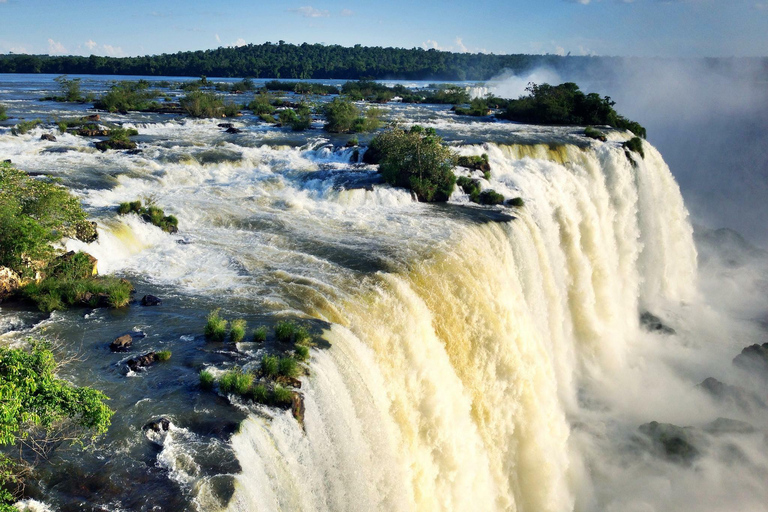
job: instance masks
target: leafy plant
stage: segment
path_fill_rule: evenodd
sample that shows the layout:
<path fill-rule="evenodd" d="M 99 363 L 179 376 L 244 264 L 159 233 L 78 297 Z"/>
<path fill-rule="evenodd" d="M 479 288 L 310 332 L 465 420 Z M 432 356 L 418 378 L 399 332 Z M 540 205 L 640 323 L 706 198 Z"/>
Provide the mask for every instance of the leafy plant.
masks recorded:
<path fill-rule="evenodd" d="M 295 357 L 300 361 L 307 361 L 309 358 L 309 347 L 302 345 L 297 345 L 295 348 Z"/>
<path fill-rule="evenodd" d="M 201 370 L 199 374 L 200 385 L 203 390 L 209 390 L 213 388 L 214 381 L 215 381 L 214 377 L 212 373 L 206 370 Z"/>
<path fill-rule="evenodd" d="M 291 390 L 277 384 L 274 389 L 272 398 L 274 403 L 277 405 L 286 406 L 291 404 L 293 400 L 293 395 Z"/>
<path fill-rule="evenodd" d="M 0 121 L 2 121 L 8 119 L 7 112 L 7 108 L 5 105 L 1 104 L 0 105 Z"/>
<path fill-rule="evenodd" d="M 220 317 L 220 309 L 217 308 L 208 315 L 204 333 L 207 338 L 213 341 L 222 341 L 226 338 L 228 321 Z"/>
<path fill-rule="evenodd" d="M 232 342 L 237 343 L 243 340 L 245 336 L 246 328 L 246 321 L 243 319 L 236 319 L 231 321 L 230 336 Z"/>
<path fill-rule="evenodd" d="M 598 130 L 591 126 L 587 126 L 584 131 L 584 135 L 587 137 L 605 142 L 607 139 L 606 135 L 602 132 Z"/>
<path fill-rule="evenodd" d="M 130 213 L 134 213 L 142 217 L 142 219 L 160 228 L 169 233 L 176 233 L 178 230 L 178 219 L 172 215 L 166 216 L 162 209 L 148 201 L 147 206 L 143 206 L 141 200 L 130 202 L 124 202 L 119 205 L 117 210 L 119 214 L 124 215 Z"/>
<path fill-rule="evenodd" d="M 300 371 L 299 367 L 295 358 L 289 357 L 280 357 L 278 363 L 278 374 L 284 376 L 294 378 L 298 376 Z"/>
<path fill-rule="evenodd" d="M 43 124 L 42 120 L 38 119 L 33 119 L 35 120 L 22 121 L 12 128 L 11 133 L 14 135 L 22 135 L 27 133 L 31 130 Z"/>
<path fill-rule="evenodd" d="M 634 137 L 627 141 L 622 144 L 622 146 L 630 151 L 636 152 L 644 159 L 644 153 L 642 140 L 638 137 Z"/>
<path fill-rule="evenodd" d="M 258 328 L 254 329 L 253 334 L 253 341 L 259 343 L 265 342 L 267 338 L 268 331 L 266 326 L 259 326 Z"/>
<path fill-rule="evenodd" d="M 280 374 L 280 361 L 278 357 L 269 355 L 263 355 L 261 362 L 261 370 L 264 375 L 268 377 L 273 378 Z"/>
<path fill-rule="evenodd" d="M 524 205 L 524 200 L 520 197 L 516 197 L 509 200 L 509 205 L 515 207 L 523 207 Z"/>
<path fill-rule="evenodd" d="M 157 360 L 163 362 L 168 360 L 171 358 L 172 352 L 168 350 L 163 350 L 165 351 L 160 351 L 156 353 Z"/>

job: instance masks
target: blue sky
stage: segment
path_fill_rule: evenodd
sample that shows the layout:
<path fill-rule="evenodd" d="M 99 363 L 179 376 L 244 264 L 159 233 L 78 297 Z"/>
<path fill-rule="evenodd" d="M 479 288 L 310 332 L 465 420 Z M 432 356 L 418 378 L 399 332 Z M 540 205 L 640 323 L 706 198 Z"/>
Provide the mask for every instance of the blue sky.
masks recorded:
<path fill-rule="evenodd" d="M 322 43 L 326 44 L 438 48 L 454 51 L 505 53 L 542 53 L 680 57 L 705 56 L 768 56 L 768 0 L 536 0 L 413 1 L 403 0 L 378 1 L 254 0 L 210 0 L 109 2 L 101 0 L 0 0 L 0 52 L 127 56 L 162 53 L 283 40 L 290 43 Z"/>

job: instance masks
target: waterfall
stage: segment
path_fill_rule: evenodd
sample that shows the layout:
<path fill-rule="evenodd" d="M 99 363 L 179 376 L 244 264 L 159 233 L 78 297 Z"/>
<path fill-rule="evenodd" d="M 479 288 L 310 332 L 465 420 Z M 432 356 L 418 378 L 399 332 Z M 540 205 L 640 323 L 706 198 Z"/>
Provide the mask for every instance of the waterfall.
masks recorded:
<path fill-rule="evenodd" d="M 678 187 L 658 151 L 644 142 L 645 158 L 625 152 L 616 141 L 586 147 L 494 145 L 464 147 L 462 153 L 490 155 L 493 188 L 509 197 L 522 196 L 526 206 L 512 210 L 515 219 L 504 223 L 463 224 L 445 244 L 437 244 L 431 257 L 413 262 L 401 272 L 378 273 L 363 279 L 357 291 L 327 314 L 337 320 L 323 335 L 332 348 L 312 351 L 311 375 L 303 379 L 307 410 L 304 431 L 286 411 L 271 419 L 252 414 L 232 441 L 242 468 L 229 510 L 399 510 L 422 510 L 554 512 L 573 510 L 583 487 L 589 485 L 579 447 L 570 439 L 574 420 L 584 406 L 582 397 L 626 368 L 638 333 L 638 311 L 696 299 L 696 257 L 690 222 Z"/>

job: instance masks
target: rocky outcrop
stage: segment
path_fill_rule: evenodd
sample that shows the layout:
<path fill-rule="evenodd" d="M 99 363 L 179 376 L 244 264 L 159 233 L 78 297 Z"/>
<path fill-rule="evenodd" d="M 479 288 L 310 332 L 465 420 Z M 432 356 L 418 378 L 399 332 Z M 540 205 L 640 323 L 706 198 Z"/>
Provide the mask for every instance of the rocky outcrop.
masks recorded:
<path fill-rule="evenodd" d="M 151 295 L 147 295 L 143 296 L 140 303 L 143 306 L 158 306 L 162 304 L 162 300 L 159 298 L 155 296 Z"/>
<path fill-rule="evenodd" d="M 297 421 L 303 428 L 304 424 L 305 409 L 304 398 L 303 394 L 295 391 L 292 393 L 292 397 L 291 410 L 292 414 Z"/>
<path fill-rule="evenodd" d="M 43 140 L 52 142 L 56 142 L 57 140 L 55 136 L 52 134 L 46 133 L 41 135 L 40 140 Z"/>
<path fill-rule="evenodd" d="M 128 140 L 107 140 L 95 143 L 96 148 L 102 151 L 106 151 L 110 149 L 115 150 L 135 150 L 137 146 L 135 142 Z"/>
<path fill-rule="evenodd" d="M 85 116 L 81 119 L 85 121 L 96 122 L 100 121 L 100 115 L 98 114 L 94 114 L 86 116 Z"/>
<path fill-rule="evenodd" d="M 162 432 L 166 432 L 170 429 L 171 421 L 168 417 L 161 417 L 156 419 L 152 420 L 145 424 L 141 429 L 145 431 L 150 430 L 158 433 Z"/>
<path fill-rule="evenodd" d="M 109 132 L 108 129 L 83 127 L 77 130 L 77 135 L 82 136 L 89 137 L 108 136 Z"/>
<path fill-rule="evenodd" d="M 700 390 L 706 393 L 720 402 L 733 405 L 748 413 L 761 409 L 765 409 L 767 404 L 757 395 L 748 391 L 741 387 L 726 384 L 710 376 L 695 387 Z"/>
<path fill-rule="evenodd" d="M 701 436 L 696 434 L 695 430 L 691 427 L 682 427 L 675 425 L 653 421 L 639 427 L 639 431 L 644 435 L 651 452 L 674 463 L 689 465 L 700 456 L 700 450 L 696 445 L 702 443 Z"/>
<path fill-rule="evenodd" d="M 14 293 L 17 289 L 21 287 L 22 283 L 20 276 L 16 272 L 9 268 L 5 267 L 0 267 L 0 302 Z"/>
<path fill-rule="evenodd" d="M 135 372 L 150 366 L 159 360 L 156 352 L 150 352 L 148 353 L 129 360 L 126 363 L 130 370 Z"/>
<path fill-rule="evenodd" d="M 748 371 L 756 372 L 768 380 L 768 342 L 761 345 L 757 344 L 744 348 L 740 354 L 733 359 L 733 364 Z"/>
<path fill-rule="evenodd" d="M 229 134 L 237 134 L 242 132 L 243 131 L 239 129 L 234 127 L 230 127 L 225 130 L 225 132 Z"/>
<path fill-rule="evenodd" d="M 133 342 L 133 338 L 130 334 L 126 334 L 117 338 L 111 342 L 110 347 L 111 352 L 127 352 L 131 347 Z"/>
<path fill-rule="evenodd" d="M 641 314 L 640 319 L 640 324 L 646 331 L 672 335 L 676 334 L 676 331 L 672 328 L 664 324 L 660 318 L 647 311 Z"/>

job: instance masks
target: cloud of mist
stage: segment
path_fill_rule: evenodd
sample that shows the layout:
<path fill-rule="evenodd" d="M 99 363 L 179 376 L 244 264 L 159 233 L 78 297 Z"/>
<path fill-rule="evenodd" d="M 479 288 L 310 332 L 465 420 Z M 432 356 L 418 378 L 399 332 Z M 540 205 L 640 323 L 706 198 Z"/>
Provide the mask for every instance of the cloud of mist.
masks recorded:
<path fill-rule="evenodd" d="M 598 92 L 613 98 L 620 113 L 648 128 L 648 140 L 660 150 L 680 185 L 687 205 L 695 222 L 711 227 L 728 227 L 737 230 L 759 245 L 768 247 L 768 118 L 768 66 L 758 59 L 737 59 L 720 61 L 616 58 L 590 61 L 582 67 L 561 71 L 539 69 L 521 76 L 507 74 L 499 77 L 500 82 L 490 87 L 495 94 L 516 99 L 530 82 L 555 84 L 573 80 L 586 92 Z"/>

